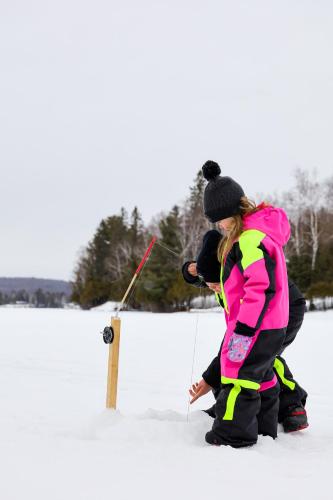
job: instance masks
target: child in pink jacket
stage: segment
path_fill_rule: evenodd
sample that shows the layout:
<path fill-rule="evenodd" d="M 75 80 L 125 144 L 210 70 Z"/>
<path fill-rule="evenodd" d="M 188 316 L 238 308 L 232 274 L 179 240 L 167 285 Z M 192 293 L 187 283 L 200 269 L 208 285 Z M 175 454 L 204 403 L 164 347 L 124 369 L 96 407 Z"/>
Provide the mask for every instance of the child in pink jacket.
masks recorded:
<path fill-rule="evenodd" d="M 289 314 L 288 279 L 283 247 L 290 237 L 290 226 L 285 212 L 281 209 L 263 204 L 257 207 L 246 198 L 241 186 L 229 177 L 220 176 L 221 171 L 217 163 L 209 161 L 203 166 L 203 174 L 208 181 L 204 195 L 204 211 L 207 218 L 224 230 L 226 235 L 219 246 L 218 254 L 221 265 L 221 286 L 211 285 L 224 307 L 226 323 L 226 330 L 221 351 L 221 379 L 222 387 L 215 406 L 216 417 L 211 431 L 206 434 L 206 441 L 211 444 L 241 447 L 255 444 L 258 436 L 258 419 L 263 433 L 275 438 L 277 434 L 279 395 L 278 382 L 273 370 L 274 359 L 283 345 Z"/>

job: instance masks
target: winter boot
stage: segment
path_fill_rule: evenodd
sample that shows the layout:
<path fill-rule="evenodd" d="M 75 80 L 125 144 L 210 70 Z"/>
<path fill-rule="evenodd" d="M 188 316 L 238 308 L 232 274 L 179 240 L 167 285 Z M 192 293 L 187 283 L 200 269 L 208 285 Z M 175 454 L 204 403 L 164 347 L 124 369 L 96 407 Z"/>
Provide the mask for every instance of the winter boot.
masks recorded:
<path fill-rule="evenodd" d="M 208 432 L 207 432 L 205 436 L 205 441 L 209 444 L 217 446 L 221 446 L 222 445 L 226 446 L 228 445 L 234 448 L 239 448 L 252 446 L 256 443 L 248 443 L 248 444 L 232 442 L 227 442 L 220 437 L 217 433 L 212 430 Z"/>
<path fill-rule="evenodd" d="M 227 444 L 219 437 L 218 433 L 217 435 L 214 431 L 210 431 L 206 433 L 205 440 L 208 444 L 219 446 Z"/>
<path fill-rule="evenodd" d="M 287 412 L 282 422 L 283 428 L 286 433 L 298 431 L 306 428 L 309 426 L 307 418 L 307 414 L 305 409 L 302 405 L 293 406 L 289 407 Z"/>

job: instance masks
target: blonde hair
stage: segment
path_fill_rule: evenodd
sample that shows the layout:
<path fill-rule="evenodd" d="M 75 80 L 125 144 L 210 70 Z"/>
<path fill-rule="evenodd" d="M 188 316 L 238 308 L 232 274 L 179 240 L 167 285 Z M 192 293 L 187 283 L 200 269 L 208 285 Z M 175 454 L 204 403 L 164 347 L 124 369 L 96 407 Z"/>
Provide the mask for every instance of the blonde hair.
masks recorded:
<path fill-rule="evenodd" d="M 245 195 L 241 199 L 239 207 L 240 209 L 240 214 L 235 215 L 231 217 L 233 220 L 231 229 L 227 232 L 226 236 L 224 236 L 219 244 L 217 251 L 217 256 L 219 261 L 223 262 L 224 257 L 228 254 L 232 247 L 234 242 L 239 238 L 243 231 L 243 217 L 250 214 L 254 213 L 269 205 L 266 201 L 257 206 L 255 202 L 249 199 Z"/>

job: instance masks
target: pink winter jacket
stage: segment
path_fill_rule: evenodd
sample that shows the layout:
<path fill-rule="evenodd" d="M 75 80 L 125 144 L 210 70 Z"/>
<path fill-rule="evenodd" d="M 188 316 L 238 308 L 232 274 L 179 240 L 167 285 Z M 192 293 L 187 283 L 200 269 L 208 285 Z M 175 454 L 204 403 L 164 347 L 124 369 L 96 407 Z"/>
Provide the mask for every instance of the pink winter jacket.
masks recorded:
<path fill-rule="evenodd" d="M 283 249 L 290 236 L 290 227 L 287 216 L 282 209 L 268 206 L 253 214 L 244 217 L 244 231 L 227 255 L 221 270 L 221 280 L 222 292 L 218 295 L 224 306 L 227 325 L 227 335 L 233 332 L 243 335 L 252 336 L 258 335 L 259 331 L 286 328 L 288 323 L 289 307 L 288 284 L 286 264 Z"/>

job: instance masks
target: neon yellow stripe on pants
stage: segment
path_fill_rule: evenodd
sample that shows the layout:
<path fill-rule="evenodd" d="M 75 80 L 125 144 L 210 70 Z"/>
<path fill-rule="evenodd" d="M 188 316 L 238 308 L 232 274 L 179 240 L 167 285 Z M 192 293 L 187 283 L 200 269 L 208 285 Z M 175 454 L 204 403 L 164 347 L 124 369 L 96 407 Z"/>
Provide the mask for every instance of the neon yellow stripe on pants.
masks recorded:
<path fill-rule="evenodd" d="M 241 387 L 248 389 L 258 390 L 260 388 L 260 384 L 248 380 L 242 379 L 235 379 L 222 376 L 221 379 L 222 384 L 234 384 L 228 396 L 225 415 L 224 414 L 223 420 L 233 420 L 235 406 L 237 397 L 241 391 Z"/>
<path fill-rule="evenodd" d="M 283 384 L 287 386 L 290 390 L 294 390 L 296 385 L 295 382 L 289 380 L 285 378 L 284 373 L 285 369 L 283 364 L 280 360 L 276 358 L 274 362 L 274 367 L 277 373 Z"/>

